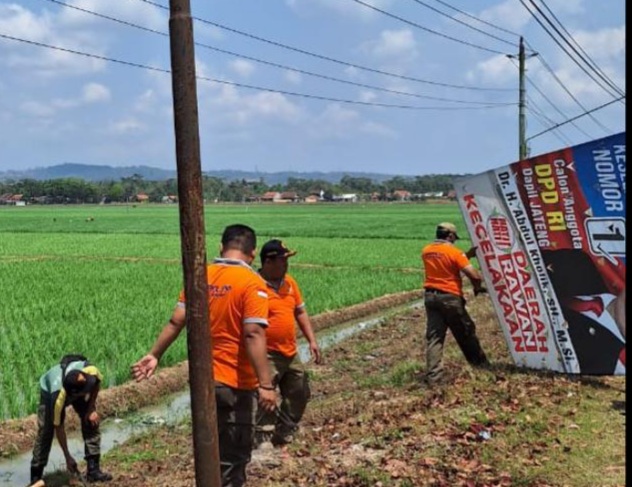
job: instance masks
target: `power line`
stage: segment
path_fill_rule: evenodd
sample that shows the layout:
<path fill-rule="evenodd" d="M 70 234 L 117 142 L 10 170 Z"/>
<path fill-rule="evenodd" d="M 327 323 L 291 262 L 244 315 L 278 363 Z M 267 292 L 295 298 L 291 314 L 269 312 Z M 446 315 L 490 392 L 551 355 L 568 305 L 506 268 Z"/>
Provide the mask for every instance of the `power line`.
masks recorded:
<path fill-rule="evenodd" d="M 481 29 L 480 29 L 460 20 L 426 3 L 421 0 L 412 0 L 415 2 L 439 14 L 448 18 L 453 21 L 465 26 L 471 29 L 484 35 L 504 43 L 514 46 L 514 43 L 505 39 L 501 38 Z"/>
<path fill-rule="evenodd" d="M 562 37 L 568 45 L 572 47 L 569 41 L 572 41 L 583 55 L 582 59 L 606 82 L 621 95 L 625 94 L 616 84 L 612 79 L 608 77 L 605 73 L 589 55 L 575 39 L 549 7 L 544 0 L 540 0 L 542 4 L 564 32 L 566 34 L 566 38 Z"/>
<path fill-rule="evenodd" d="M 496 50 L 488 48 L 459 39 L 442 33 L 431 29 L 416 23 L 403 18 L 367 3 L 361 0 L 351 0 L 368 8 L 394 19 L 412 26 L 419 29 L 458 43 L 481 50 L 492 53 L 503 55 L 507 54 L 506 53 Z"/>
<path fill-rule="evenodd" d="M 195 77 L 200 80 L 255 90 L 276 93 L 290 96 L 349 104 L 367 106 L 386 108 L 392 108 L 412 110 L 436 110 L 441 111 L 487 109 L 490 108 L 498 108 L 498 106 L 456 107 L 423 106 L 401 105 L 359 101 L 301 93 L 240 83 L 200 76 Z M 82 56 L 101 60 L 162 73 L 171 74 L 170 70 L 94 54 L 61 47 L 30 40 L 15 37 L 0 33 L 0 38 L 11 40 L 50 49 Z"/>
<path fill-rule="evenodd" d="M 595 76 L 591 73 L 580 63 L 577 60 L 555 36 L 544 24 L 538 17 L 535 12 L 530 9 L 525 0 L 520 0 L 521 3 L 549 36 L 580 69 L 601 88 L 612 97 L 617 96 L 608 89 L 610 87 L 604 87 L 601 81 L 595 78 Z M 535 4 L 533 0 L 529 0 L 540 13 L 542 13 L 540 8 Z M 548 18 L 543 15 L 546 20 Z M 618 99 L 621 100 L 623 96 Z"/>
<path fill-rule="evenodd" d="M 520 38 L 521 34 L 516 33 L 499 26 L 474 16 L 447 3 L 441 0 L 434 0 L 437 2 L 449 8 L 458 12 L 467 17 L 499 30 L 512 35 Z"/>
<path fill-rule="evenodd" d="M 565 121 L 557 124 L 553 126 L 546 130 L 527 138 L 526 140 L 531 140 L 541 135 L 557 128 L 580 118 L 594 112 L 602 109 L 610 105 L 622 100 L 625 96 L 620 96 L 622 97 L 617 98 L 599 106 L 592 109 L 587 112 L 581 114 Z"/>
<path fill-rule="evenodd" d="M 564 118 L 568 118 L 568 115 L 567 115 L 553 103 L 550 99 L 537 85 L 528 75 L 524 75 L 526 79 L 529 83 L 541 96 L 544 99 Z M 583 133 L 587 138 L 593 138 L 582 129 L 573 121 L 573 126 L 579 131 Z M 510 58 L 510 60 L 514 66 L 518 67 L 515 61 Z"/>
<path fill-rule="evenodd" d="M 580 102 L 566 86 L 559 78 L 555 72 L 551 67 L 545 60 L 543 55 L 540 54 L 537 58 L 542 64 L 549 73 L 559 85 L 569 96 L 582 110 L 587 111 L 586 107 Z M 602 123 L 598 119 L 592 115 L 590 115 L 591 120 L 601 128 L 608 134 L 612 133 L 612 130 L 607 127 Z"/>
<path fill-rule="evenodd" d="M 326 80 L 398 95 L 430 100 L 456 103 L 480 105 L 499 105 L 506 106 L 515 104 L 508 102 L 492 102 L 469 100 L 464 100 L 426 95 L 395 90 L 368 84 L 346 80 L 285 65 L 252 57 L 223 49 L 203 43 L 195 42 L 195 45 L 207 49 L 278 68 L 283 69 Z M 115 22 L 120 24 L 165 37 L 169 37 L 168 33 L 142 26 L 97 12 L 72 5 L 59 0 L 44 0 L 62 6 L 80 11 L 84 13 Z"/>
<path fill-rule="evenodd" d="M 192 17 L 195 21 L 215 27 L 236 34 L 281 48 L 319 59 L 364 71 L 387 76 L 408 81 L 450 88 L 479 91 L 490 91 L 503 92 L 514 91 L 513 89 L 491 88 L 461 85 L 447 83 L 427 80 L 388 72 L 340 60 L 268 39 L 227 26 L 210 20 L 197 17 Z M 167 11 L 169 11 L 169 8 L 150 0 L 136 0 Z"/>
<path fill-rule="evenodd" d="M 534 116 L 541 124 L 543 126 L 548 128 L 556 124 L 556 122 L 547 116 L 539 106 L 529 97 L 526 98 L 530 102 L 528 107 L 530 111 Z M 552 130 L 552 132 L 555 136 L 564 143 L 569 146 L 573 145 L 573 144 L 569 137 L 564 134 L 560 129 Z"/>

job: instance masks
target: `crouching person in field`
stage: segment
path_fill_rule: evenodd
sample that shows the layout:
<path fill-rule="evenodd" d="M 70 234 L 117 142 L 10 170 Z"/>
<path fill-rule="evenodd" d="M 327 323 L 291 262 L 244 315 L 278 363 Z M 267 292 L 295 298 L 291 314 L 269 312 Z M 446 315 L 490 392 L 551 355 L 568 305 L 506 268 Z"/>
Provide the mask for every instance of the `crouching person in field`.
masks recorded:
<path fill-rule="evenodd" d="M 81 419 L 81 427 L 85 448 L 85 457 L 88 466 L 87 480 L 91 482 L 112 480 L 112 476 L 100 470 L 100 445 L 101 439 L 99 427 L 100 418 L 96 410 L 96 403 L 102 377 L 102 373 L 83 356 L 67 356 L 58 364 L 49 369 L 40 379 L 40 403 L 38 409 L 38 430 L 31 463 L 31 483 L 35 483 L 42 478 L 44 469 L 48 461 L 54 435 L 56 436 L 65 457 L 67 469 L 74 474 L 79 472 L 77 463 L 68 450 L 67 440 L 64 425 L 66 406 L 71 405 Z"/>

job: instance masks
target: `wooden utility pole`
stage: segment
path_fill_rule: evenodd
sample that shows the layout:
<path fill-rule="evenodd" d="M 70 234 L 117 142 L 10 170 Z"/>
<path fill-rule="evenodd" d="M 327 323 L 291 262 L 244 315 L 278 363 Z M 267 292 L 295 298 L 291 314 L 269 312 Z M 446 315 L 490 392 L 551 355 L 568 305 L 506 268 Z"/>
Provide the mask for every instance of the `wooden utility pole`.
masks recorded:
<path fill-rule="evenodd" d="M 170 19 L 169 23 L 175 134 L 182 259 L 186 300 L 186 321 L 192 417 L 193 443 L 196 483 L 197 487 L 219 487 L 221 482 L 214 382 L 211 364 L 212 356 L 208 303 L 204 214 L 198 118 L 193 29 L 189 0 L 170 0 Z"/>

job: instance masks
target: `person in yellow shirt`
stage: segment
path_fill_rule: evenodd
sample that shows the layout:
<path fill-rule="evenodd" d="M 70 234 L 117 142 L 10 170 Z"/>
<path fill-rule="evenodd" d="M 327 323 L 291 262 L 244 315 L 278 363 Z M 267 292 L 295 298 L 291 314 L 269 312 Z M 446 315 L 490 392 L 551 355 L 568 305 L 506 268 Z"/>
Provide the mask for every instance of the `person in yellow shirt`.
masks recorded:
<path fill-rule="evenodd" d="M 456 226 L 450 222 L 439 223 L 436 229 L 436 240 L 423 248 L 421 255 L 425 272 L 424 291 L 424 304 L 427 316 L 426 343 L 426 359 L 427 363 L 425 381 L 430 385 L 439 384 L 443 379 L 443 351 L 447 330 L 450 329 L 465 357 L 470 364 L 477 366 L 486 365 L 488 361 L 477 337 L 475 324 L 466 310 L 462 287 L 461 272 L 472 282 L 475 296 L 486 291 L 482 283 L 482 277 L 479 271 L 471 265 L 469 259 L 475 256 L 475 246 L 464 253 L 453 244 L 458 238 Z"/>
<path fill-rule="evenodd" d="M 100 419 L 96 409 L 96 402 L 103 377 L 100 371 L 84 357 L 80 355 L 70 355 L 63 358 L 61 362 L 48 370 L 39 380 L 40 390 L 40 403 L 38 409 L 38 429 L 31 462 L 31 485 L 41 479 L 48 460 L 54 435 L 56 436 L 65 457 L 67 470 L 73 473 L 79 472 L 77 463 L 69 452 L 64 425 L 65 419 L 65 408 L 71 405 L 80 418 L 82 434 L 84 441 L 86 459 L 88 467 L 87 481 L 109 481 L 113 476 L 100 470 L 100 443 L 101 439 L 99 427 Z"/>
<path fill-rule="evenodd" d="M 277 398 L 266 356 L 266 340 L 265 329 L 268 325 L 268 293 L 265 282 L 251 266 L 256 254 L 256 235 L 253 229 L 245 225 L 236 224 L 225 227 L 221 242 L 221 257 L 215 259 L 207 268 L 209 307 L 209 316 L 212 345 L 212 363 L 215 385 L 219 442 L 220 466 L 223 486 L 240 487 L 246 482 L 246 467 L 251 458 L 257 400 L 261 409 L 271 411 L 275 410 Z M 185 326 L 186 304 L 184 293 L 182 292 L 170 319 L 161 332 L 149 353 L 132 366 L 132 374 L 137 381 L 147 379 L 154 373 L 161 357 L 178 336 Z"/>
<path fill-rule="evenodd" d="M 297 254 L 285 246 L 281 240 L 273 239 L 263 245 L 260 253 L 261 267 L 259 272 L 266 282 L 269 300 L 268 326 L 266 333 L 268 359 L 272 368 L 273 382 L 279 389 L 281 397 L 281 403 L 275 415 L 264 411 L 258 415 L 255 446 L 266 440 L 271 432 L 270 441 L 277 446 L 291 442 L 302 417 L 311 394 L 307 374 L 298 357 L 296 323 L 300 328 L 302 333 L 307 341 L 312 359 L 317 364 L 321 364 L 321 353 L 305 305 L 299 285 L 293 277 L 288 274 L 288 258 Z"/>

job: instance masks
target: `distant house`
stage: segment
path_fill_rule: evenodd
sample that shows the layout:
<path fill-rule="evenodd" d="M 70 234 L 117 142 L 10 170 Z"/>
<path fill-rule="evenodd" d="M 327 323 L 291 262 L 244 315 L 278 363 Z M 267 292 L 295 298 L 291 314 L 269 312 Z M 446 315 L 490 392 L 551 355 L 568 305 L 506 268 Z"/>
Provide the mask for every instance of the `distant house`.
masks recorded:
<path fill-rule="evenodd" d="M 272 191 L 263 194 L 260 199 L 263 202 L 275 202 L 280 200 L 281 198 L 281 193 Z"/>
<path fill-rule="evenodd" d="M 337 202 L 357 202 L 358 198 L 357 194 L 353 193 L 347 193 L 349 194 L 334 195 L 332 199 Z"/>
<path fill-rule="evenodd" d="M 316 203 L 320 201 L 321 201 L 319 196 L 314 194 L 310 194 L 312 195 L 307 196 L 304 201 L 306 203 Z"/>
<path fill-rule="evenodd" d="M 11 194 L 7 193 L 0 196 L 0 204 L 4 204 L 20 206 L 25 206 L 27 202 L 23 201 L 23 194 Z"/>
<path fill-rule="evenodd" d="M 457 196 L 456 195 L 456 191 L 454 190 L 449 190 L 446 196 L 449 200 L 456 200 Z"/>
<path fill-rule="evenodd" d="M 161 202 L 166 204 L 170 204 L 177 203 L 177 196 L 173 195 L 166 195 L 161 198 Z"/>
<path fill-rule="evenodd" d="M 399 201 L 407 201 L 411 199 L 411 194 L 409 191 L 405 190 L 396 190 L 394 191 L 393 192 L 393 199 Z"/>
<path fill-rule="evenodd" d="M 146 202 L 149 200 L 149 196 L 147 194 L 143 193 L 137 193 L 139 194 L 135 195 L 135 201 L 139 202 L 140 203 Z"/>
<path fill-rule="evenodd" d="M 278 201 L 279 202 L 298 202 L 300 198 L 299 199 L 299 195 L 295 192 L 291 191 L 286 191 L 288 192 L 282 192 Z"/>

